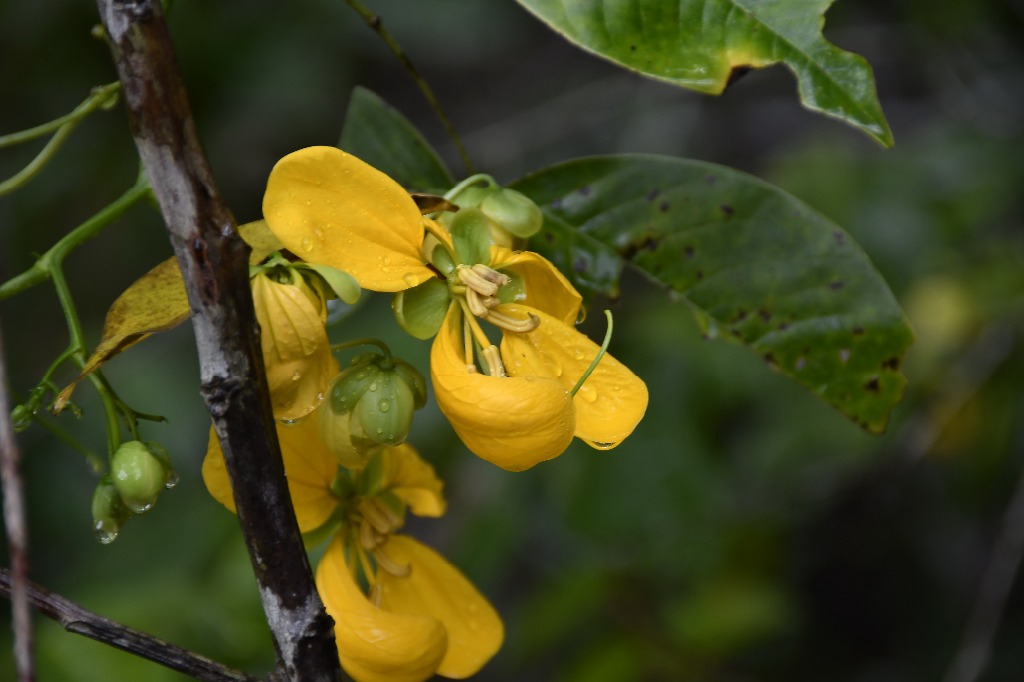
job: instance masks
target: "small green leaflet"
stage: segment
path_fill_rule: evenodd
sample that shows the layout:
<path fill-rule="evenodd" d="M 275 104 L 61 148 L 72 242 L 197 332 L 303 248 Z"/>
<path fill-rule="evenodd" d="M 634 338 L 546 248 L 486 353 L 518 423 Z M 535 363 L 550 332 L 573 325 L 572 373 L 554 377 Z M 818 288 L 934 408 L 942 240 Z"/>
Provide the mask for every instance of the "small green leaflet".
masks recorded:
<path fill-rule="evenodd" d="M 806 108 L 834 117 L 856 127 L 887 147 L 893 144 L 892 135 L 877 98 L 872 70 L 863 57 L 841 50 L 822 37 L 823 15 L 833 0 L 517 0 L 520 4 L 572 43 L 637 73 L 708 94 L 720 94 L 736 76 L 747 70 L 782 63 L 797 77 L 800 100 Z"/>

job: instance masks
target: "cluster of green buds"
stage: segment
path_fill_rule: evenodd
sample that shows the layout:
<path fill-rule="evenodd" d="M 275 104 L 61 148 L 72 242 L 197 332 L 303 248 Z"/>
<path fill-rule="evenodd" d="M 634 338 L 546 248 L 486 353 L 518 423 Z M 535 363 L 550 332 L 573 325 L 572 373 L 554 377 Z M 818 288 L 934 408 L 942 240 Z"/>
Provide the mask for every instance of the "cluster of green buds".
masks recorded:
<path fill-rule="evenodd" d="M 537 233 L 543 225 L 543 214 L 537 205 L 530 199 L 516 190 L 501 187 L 488 175 L 475 175 L 461 183 L 446 194 L 445 198 L 459 207 L 457 212 L 444 214 L 440 219 L 453 234 L 465 231 L 488 231 L 492 243 L 509 249 L 522 247 L 525 240 Z"/>
<path fill-rule="evenodd" d="M 133 440 L 123 443 L 115 452 L 110 462 L 110 471 L 102 477 L 94 492 L 92 500 L 92 513 L 96 538 L 106 545 L 115 539 L 124 523 L 132 516 L 146 512 L 154 505 L 160 492 L 174 486 L 178 479 L 170 464 L 168 453 L 159 443 Z"/>
<path fill-rule="evenodd" d="M 360 469 L 369 457 L 383 447 L 400 444 L 406 440 L 411 426 L 414 411 L 420 409 L 426 403 L 426 383 L 423 376 L 409 364 L 386 353 L 363 353 L 353 359 L 351 365 L 336 376 L 330 385 L 327 398 L 320 407 L 319 422 L 321 437 L 342 466 L 352 469 Z"/>

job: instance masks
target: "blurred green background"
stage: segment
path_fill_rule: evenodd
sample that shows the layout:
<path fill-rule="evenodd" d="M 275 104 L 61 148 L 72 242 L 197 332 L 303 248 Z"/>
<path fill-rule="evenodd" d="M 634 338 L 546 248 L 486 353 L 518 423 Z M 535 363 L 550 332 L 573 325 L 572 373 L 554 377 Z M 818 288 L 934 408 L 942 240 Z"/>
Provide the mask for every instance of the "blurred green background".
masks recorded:
<path fill-rule="evenodd" d="M 1024 664 L 1024 588 L 1014 583 L 1024 537 L 1024 504 L 1012 505 L 1024 467 L 1024 5 L 1018 0 L 844 0 L 829 12 L 826 37 L 870 61 L 898 145 L 887 152 L 850 128 L 800 109 L 791 76 L 781 67 L 746 75 L 721 98 L 706 97 L 627 74 L 564 43 L 512 1 L 370 2 L 436 90 L 479 167 L 503 181 L 566 158 L 599 153 L 656 152 L 728 164 L 780 185 L 842 225 L 866 249 L 908 312 L 919 336 L 904 366 L 911 385 L 885 436 L 869 436 L 741 348 L 702 340 L 686 306 L 633 276 L 610 306 L 618 321 L 611 351 L 649 383 L 651 408 L 632 438 L 610 453 L 579 447 L 526 473 L 510 475 L 468 455 L 432 404 L 419 415 L 412 441 L 445 477 L 450 513 L 441 520 L 409 524 L 468 574 L 505 616 L 508 641 L 477 680 L 925 681 L 1020 680 Z M 198 473 L 208 431 L 188 326 L 151 340 L 111 362 L 105 374 L 132 407 L 169 417 L 143 433 L 170 449 L 182 482 L 108 547 L 92 539 L 89 502 L 96 480 L 81 456 L 37 426 L 19 436 L 29 500 L 32 579 L 96 612 L 259 675 L 273 664 L 270 641 L 235 518 L 207 496 Z M 239 221 L 257 219 L 266 176 L 275 159 L 301 146 L 336 143 L 352 87 L 361 84 L 379 93 L 422 129 L 458 173 L 459 159 L 400 63 L 343 3 L 200 2 L 177 0 L 170 21 L 199 130 L 223 193 Z M 26 128 L 72 110 L 93 86 L 116 78 L 105 46 L 89 36 L 97 17 L 91 3 L 0 1 L 0 134 Z M 83 122 L 59 157 L 28 188 L 0 200 L 0 282 L 24 270 L 60 236 L 117 197 L 135 179 L 137 161 L 122 107 Z M 104 310 L 124 287 L 171 252 L 156 211 L 140 206 L 67 260 L 67 273 L 92 342 L 98 340 Z M 6 361 L 15 398 L 24 397 L 68 341 L 52 287 L 44 285 L 0 304 Z M 62 630 L 40 616 L 35 617 L 39 680 L 184 680 L 181 676 Z M 334 337 L 378 335 L 425 369 L 428 346 L 402 337 L 378 295 Z M 99 407 L 90 386 L 75 393 L 85 417 L 61 416 L 60 423 L 98 452 L 104 448 Z M 992 656 L 979 675 L 960 673 L 953 662 L 979 642 Z M 37 146 L 0 152 L 0 178 L 13 174 L 35 154 Z M 7 605 L 0 626 L 0 680 L 13 678 Z"/>

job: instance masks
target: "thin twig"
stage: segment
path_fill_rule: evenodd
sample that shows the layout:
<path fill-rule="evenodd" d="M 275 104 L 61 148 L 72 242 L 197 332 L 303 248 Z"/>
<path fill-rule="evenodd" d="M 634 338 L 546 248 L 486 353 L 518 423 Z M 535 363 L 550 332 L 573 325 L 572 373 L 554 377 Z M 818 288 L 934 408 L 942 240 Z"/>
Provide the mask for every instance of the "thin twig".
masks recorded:
<path fill-rule="evenodd" d="M 332 624 L 317 593 L 288 492 L 268 394 L 248 276 L 248 248 L 238 235 L 233 217 L 221 199 L 197 135 L 161 5 L 157 0 L 97 0 L 123 90 L 136 145 L 167 226 L 188 294 L 199 359 L 202 389 L 232 482 L 235 504 L 277 653 L 280 677 L 291 682 L 333 682 L 341 676 Z"/>
<path fill-rule="evenodd" d="M 60 624 L 66 631 L 82 635 L 155 662 L 176 671 L 205 682 L 254 682 L 258 679 L 197 654 L 96 614 L 59 595 L 52 593 L 30 581 L 26 587 L 27 600 L 30 605 L 44 615 Z M 10 570 L 0 568 L 0 595 L 7 596 L 12 593 L 12 578 Z"/>
<path fill-rule="evenodd" d="M 10 418 L 11 409 L 6 390 L 7 382 L 3 353 L 3 344 L 0 338 L 0 477 L 2 477 L 3 513 L 12 568 L 11 573 L 11 593 L 15 664 L 19 682 L 31 682 L 34 677 L 33 670 L 31 624 L 28 593 L 27 527 L 22 483 L 18 465 L 19 455 Z"/>
<path fill-rule="evenodd" d="M 421 92 L 438 117 L 449 136 L 452 140 L 468 174 L 472 175 L 476 173 L 475 167 L 461 139 L 437 98 L 431 87 L 383 24 L 381 17 L 367 8 L 358 0 L 344 0 L 385 43 L 414 79 Z"/>

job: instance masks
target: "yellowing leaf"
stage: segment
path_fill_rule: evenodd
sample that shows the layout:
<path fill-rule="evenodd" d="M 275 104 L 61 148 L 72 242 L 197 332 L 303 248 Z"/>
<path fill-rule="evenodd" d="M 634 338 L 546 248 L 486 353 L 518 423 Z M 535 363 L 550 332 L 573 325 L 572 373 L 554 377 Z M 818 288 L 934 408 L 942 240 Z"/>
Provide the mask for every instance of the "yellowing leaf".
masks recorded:
<path fill-rule="evenodd" d="M 181 273 L 174 258 L 170 258 L 155 267 L 128 287 L 115 301 L 107 312 L 101 340 L 85 364 L 79 376 L 61 392 L 54 404 L 54 410 L 59 411 L 64 407 L 78 383 L 113 357 L 151 334 L 171 329 L 185 320 L 189 314 L 189 304 Z M 267 227 L 265 222 L 261 220 L 239 226 L 239 234 L 252 248 L 250 263 L 256 264 L 273 252 L 280 249 L 281 245 Z"/>

